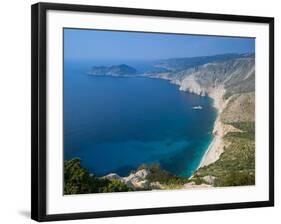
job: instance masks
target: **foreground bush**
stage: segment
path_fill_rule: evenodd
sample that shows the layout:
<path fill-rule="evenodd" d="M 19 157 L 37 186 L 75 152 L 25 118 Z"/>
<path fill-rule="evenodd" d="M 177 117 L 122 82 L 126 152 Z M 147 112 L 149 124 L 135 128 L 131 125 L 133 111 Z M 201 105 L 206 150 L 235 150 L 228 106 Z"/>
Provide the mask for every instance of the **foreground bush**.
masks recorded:
<path fill-rule="evenodd" d="M 81 166 L 81 161 L 78 157 L 74 159 L 70 160 L 64 162 L 64 194 L 81 194 L 92 193 L 115 192 L 120 192 L 131 191 L 132 189 L 120 181 L 116 180 L 110 180 L 96 177 L 95 175 L 89 173 L 86 169 Z"/>

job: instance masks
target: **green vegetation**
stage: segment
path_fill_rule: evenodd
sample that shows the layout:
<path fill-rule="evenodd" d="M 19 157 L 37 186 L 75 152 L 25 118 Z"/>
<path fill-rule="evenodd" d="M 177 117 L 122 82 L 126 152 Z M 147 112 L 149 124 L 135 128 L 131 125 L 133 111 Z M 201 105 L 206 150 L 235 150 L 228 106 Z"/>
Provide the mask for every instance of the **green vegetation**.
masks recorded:
<path fill-rule="evenodd" d="M 227 172 L 224 178 L 218 178 L 215 182 L 215 186 L 241 186 L 250 185 L 254 185 L 255 181 L 255 177 L 253 174 L 245 172 Z"/>
<path fill-rule="evenodd" d="M 165 185 L 169 188 L 178 188 L 179 185 L 182 185 L 188 182 L 188 178 L 181 177 L 173 174 L 161 168 L 159 164 L 155 163 L 150 165 L 144 164 L 139 167 L 138 170 L 145 169 L 149 170 L 150 172 L 150 173 L 146 179 L 150 182 L 158 182 Z"/>
<path fill-rule="evenodd" d="M 125 185 L 125 184 L 118 180 L 110 180 L 96 177 L 95 175 L 89 173 L 86 169 L 82 167 L 80 159 L 76 158 L 71 160 L 64 162 L 64 194 L 79 194 L 94 193 L 115 192 L 119 192 L 130 191 L 133 190 Z"/>
<path fill-rule="evenodd" d="M 254 141 L 255 139 L 255 122 L 237 122 L 233 123 L 228 123 L 234 127 L 239 129 L 243 132 L 232 132 L 228 133 L 225 137 L 226 139 L 237 138 L 242 138 Z"/>
<path fill-rule="evenodd" d="M 208 166 L 200 168 L 195 174 L 192 180 L 196 183 L 200 183 L 203 177 L 208 175 L 215 177 L 214 186 L 230 186 L 255 185 L 255 143 L 254 139 L 255 133 L 254 122 L 238 122 L 230 124 L 244 132 L 231 132 L 227 134 L 223 139 L 228 143 L 220 157 L 220 159 L 213 163 Z"/>
<path fill-rule="evenodd" d="M 112 179 L 114 180 L 107 180 L 108 182 L 108 184 L 101 189 L 103 190 L 99 191 L 105 193 L 108 192 L 124 192 L 133 191 L 133 189 L 129 188 L 127 185 L 122 182 L 118 180 Z"/>
<path fill-rule="evenodd" d="M 237 122 L 233 123 L 228 123 L 235 127 L 241 130 L 242 131 L 252 133 L 254 134 L 255 130 L 255 122 Z"/>

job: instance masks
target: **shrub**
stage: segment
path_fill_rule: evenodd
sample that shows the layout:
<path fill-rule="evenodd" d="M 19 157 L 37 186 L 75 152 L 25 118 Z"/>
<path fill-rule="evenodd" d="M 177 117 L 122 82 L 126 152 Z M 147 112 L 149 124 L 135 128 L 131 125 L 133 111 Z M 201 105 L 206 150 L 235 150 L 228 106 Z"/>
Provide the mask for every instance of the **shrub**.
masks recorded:
<path fill-rule="evenodd" d="M 64 193 L 67 194 L 89 193 L 91 193 L 93 181 L 89 174 L 89 172 L 85 169 L 81 167 L 81 163 L 80 159 L 77 158 L 72 160 L 64 162 Z"/>
<path fill-rule="evenodd" d="M 231 173 L 227 173 L 225 177 L 215 180 L 214 186 L 241 186 L 254 185 L 255 183 L 255 179 L 254 175 L 247 172 L 243 173 L 244 172 L 229 172 Z"/>
<path fill-rule="evenodd" d="M 180 185 L 185 183 L 189 180 L 187 178 L 181 177 L 173 174 L 161 168 L 161 166 L 157 163 L 153 163 L 155 164 L 147 165 L 142 165 L 142 167 L 144 167 L 150 171 L 150 173 L 147 178 L 149 182 L 158 182 L 162 184 L 173 185 Z"/>
<path fill-rule="evenodd" d="M 81 166 L 81 160 L 78 158 L 77 158 L 64 162 L 64 194 L 78 194 L 93 193 L 112 192 L 131 191 L 132 189 L 125 184 L 118 180 L 110 180 L 102 178 L 99 178 L 94 175 L 89 173 L 86 169 Z"/>
<path fill-rule="evenodd" d="M 108 185 L 102 188 L 102 192 L 125 192 L 132 191 L 132 189 L 130 188 L 125 184 L 118 180 L 111 180 Z"/>

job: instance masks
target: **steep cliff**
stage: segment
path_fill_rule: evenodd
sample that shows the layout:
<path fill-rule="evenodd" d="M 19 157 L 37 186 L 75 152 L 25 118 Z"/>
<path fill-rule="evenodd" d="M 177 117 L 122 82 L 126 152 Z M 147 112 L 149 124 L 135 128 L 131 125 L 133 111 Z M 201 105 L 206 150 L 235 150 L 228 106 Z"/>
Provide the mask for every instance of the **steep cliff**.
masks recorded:
<path fill-rule="evenodd" d="M 147 74 L 149 77 L 167 79 L 179 86 L 180 90 L 189 92 L 203 96 L 207 95 L 214 99 L 214 105 L 219 113 L 215 123 L 213 131 L 214 138 L 206 153 L 203 158 L 201 163 L 191 179 L 192 183 L 199 184 L 205 183 L 210 184 L 206 179 L 212 179 L 212 186 L 219 186 L 252 185 L 255 183 L 255 88 L 255 54 L 236 54 L 234 55 L 223 55 L 216 57 L 191 58 L 167 60 L 159 64 L 172 71 L 155 74 Z M 178 64 L 178 69 L 174 69 Z"/>

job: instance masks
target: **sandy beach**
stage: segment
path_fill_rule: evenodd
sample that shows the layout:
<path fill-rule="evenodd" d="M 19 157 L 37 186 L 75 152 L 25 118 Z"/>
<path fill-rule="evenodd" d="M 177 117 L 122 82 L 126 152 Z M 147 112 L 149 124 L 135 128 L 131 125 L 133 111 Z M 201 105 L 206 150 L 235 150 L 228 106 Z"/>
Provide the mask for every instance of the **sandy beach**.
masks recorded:
<path fill-rule="evenodd" d="M 202 159 L 198 168 L 209 165 L 210 164 L 218 160 L 224 149 L 224 144 L 223 137 L 225 133 L 227 127 L 222 123 L 220 119 L 221 113 L 225 107 L 227 103 L 227 102 L 223 100 L 223 96 L 225 92 L 224 88 L 220 85 L 219 87 L 211 89 L 208 90 L 208 96 L 212 98 L 214 101 L 213 106 L 217 109 L 218 115 L 215 122 L 213 130 L 213 133 L 214 137 L 211 143 L 205 153 Z"/>
<path fill-rule="evenodd" d="M 242 131 L 236 128 L 231 125 L 223 123 L 221 120 L 221 114 L 230 100 L 230 98 L 227 100 L 223 100 L 223 96 L 225 92 L 224 88 L 221 86 L 209 90 L 208 91 L 208 96 L 212 98 L 214 102 L 213 106 L 217 109 L 218 115 L 215 122 L 213 130 L 213 133 L 214 137 L 205 154 L 202 159 L 198 168 L 206 166 L 218 160 L 220 156 L 224 151 L 224 147 L 225 147 L 227 143 L 223 140 L 223 137 L 229 132 L 240 132 Z"/>

